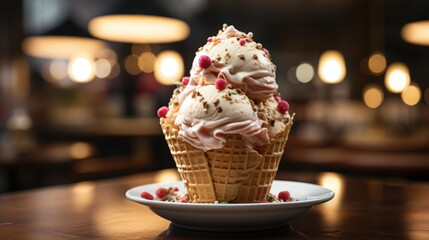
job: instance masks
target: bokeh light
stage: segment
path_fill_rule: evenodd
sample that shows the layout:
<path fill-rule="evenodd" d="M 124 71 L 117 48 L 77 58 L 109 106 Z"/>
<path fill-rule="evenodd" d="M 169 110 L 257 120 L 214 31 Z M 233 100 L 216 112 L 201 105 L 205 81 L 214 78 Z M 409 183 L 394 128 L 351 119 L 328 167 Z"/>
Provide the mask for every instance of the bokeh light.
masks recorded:
<path fill-rule="evenodd" d="M 387 89 L 391 92 L 395 93 L 399 93 L 401 92 L 409 85 L 410 81 L 410 77 L 408 67 L 404 64 L 399 62 L 395 62 L 395 63 L 390 64 L 386 71 L 385 80 L 385 84 Z"/>
<path fill-rule="evenodd" d="M 412 106 L 417 105 L 421 98 L 421 91 L 419 87 L 416 83 L 412 83 L 404 89 L 401 93 L 401 97 L 404 103 L 410 106 Z"/>
<path fill-rule="evenodd" d="M 346 70 L 344 57 L 339 51 L 333 50 L 328 50 L 322 54 L 319 60 L 318 73 L 321 80 L 326 83 L 331 84 L 335 84 L 341 82 L 344 78 L 346 74 Z"/>
<path fill-rule="evenodd" d="M 375 75 L 380 75 L 385 71 L 386 67 L 386 59 L 383 53 L 379 52 L 375 52 L 371 54 L 368 60 L 368 67 L 371 73 Z"/>
<path fill-rule="evenodd" d="M 102 79 L 108 77 L 111 72 L 112 68 L 111 64 L 108 60 L 104 58 L 99 58 L 101 59 L 97 59 L 94 64 L 95 66 L 95 76 Z"/>
<path fill-rule="evenodd" d="M 184 65 L 183 60 L 180 54 L 174 51 L 164 51 L 159 54 L 155 62 L 155 72 L 154 70 L 156 80 L 160 83 L 164 85 L 170 85 L 174 84 L 179 81 L 182 77 L 184 73 Z"/>
<path fill-rule="evenodd" d="M 71 80 L 72 80 L 79 83 L 83 83 L 88 82 L 92 80 L 94 76 L 94 68 L 92 59 L 91 59 L 87 57 L 75 57 L 77 58 L 73 58 L 69 61 L 68 70 L 68 74 Z"/>
<path fill-rule="evenodd" d="M 54 60 L 50 63 L 49 68 L 49 73 L 52 78 L 56 81 L 59 81 L 63 79 L 67 78 L 67 62 L 63 60 L 61 60 L 57 59 L 59 60 Z"/>
<path fill-rule="evenodd" d="M 401 30 L 401 35 L 404 40 L 410 43 L 427 46 L 429 46 L 429 21 L 427 20 L 423 20 L 425 21 L 421 21 L 411 22 L 403 26 Z"/>
<path fill-rule="evenodd" d="M 77 159 L 82 159 L 86 158 L 90 156 L 94 153 L 94 149 L 93 148 L 90 144 L 83 142 L 76 142 L 70 146 L 69 152 L 71 157 Z"/>
<path fill-rule="evenodd" d="M 296 69 L 296 77 L 299 82 L 303 83 L 307 83 L 311 81 L 313 79 L 314 75 L 314 69 L 312 65 L 308 63 L 304 62 L 299 65 L 298 66 Z"/>
<path fill-rule="evenodd" d="M 127 72 L 131 75 L 136 75 L 140 73 L 141 73 L 141 71 L 138 65 L 138 56 L 131 54 L 133 55 L 128 55 L 125 59 L 124 67 Z"/>
<path fill-rule="evenodd" d="M 138 66 L 141 71 L 146 73 L 150 73 L 154 71 L 154 67 L 156 59 L 156 56 L 151 52 L 145 52 L 141 54 L 138 59 Z"/>
<path fill-rule="evenodd" d="M 383 91 L 382 90 L 379 86 L 374 84 L 370 84 L 364 88 L 363 94 L 363 98 L 364 102 L 368 107 L 373 109 L 377 108 L 382 104 L 384 97 Z"/>

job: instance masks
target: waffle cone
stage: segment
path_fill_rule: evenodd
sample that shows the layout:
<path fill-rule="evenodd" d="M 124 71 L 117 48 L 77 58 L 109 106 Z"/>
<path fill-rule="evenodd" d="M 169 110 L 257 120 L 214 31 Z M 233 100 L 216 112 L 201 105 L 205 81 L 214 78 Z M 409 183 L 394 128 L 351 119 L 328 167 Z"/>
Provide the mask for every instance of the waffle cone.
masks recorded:
<path fill-rule="evenodd" d="M 286 125 L 285 130 L 272 139 L 269 144 L 261 148 L 257 149 L 263 156 L 263 158 L 259 165 L 252 172 L 250 176 L 240 187 L 239 192 L 237 196 L 233 202 L 260 202 L 266 197 L 269 192 L 278 170 L 279 165 L 281 160 L 291 127 L 293 123 L 293 116 Z"/>
<path fill-rule="evenodd" d="M 194 147 L 181 139 L 178 133 L 178 129 L 171 124 L 167 123 L 164 119 L 161 119 L 161 126 L 171 153 L 175 161 L 177 169 L 188 191 L 188 196 L 192 202 L 208 203 L 218 201 L 232 201 L 237 197 L 240 187 L 250 176 L 252 171 L 259 166 L 263 156 L 250 147 L 245 143 L 240 135 L 228 135 L 225 146 L 220 149 L 205 151 Z"/>
<path fill-rule="evenodd" d="M 188 192 L 188 196 L 191 202 L 212 202 L 216 201 L 216 197 L 210 170 L 204 151 L 197 149 L 180 138 L 178 134 L 178 129 L 169 124 L 163 119 L 161 119 L 161 127 L 173 158 L 175 161 L 177 169 L 181 177 Z"/>
<path fill-rule="evenodd" d="M 257 168 L 262 159 L 262 155 L 247 145 L 243 140 L 241 135 L 228 135 L 224 148 L 206 151 L 206 154 L 211 171 L 211 174 L 216 195 L 218 201 L 232 201 L 237 198 L 241 185 L 248 180 L 253 170 Z"/>

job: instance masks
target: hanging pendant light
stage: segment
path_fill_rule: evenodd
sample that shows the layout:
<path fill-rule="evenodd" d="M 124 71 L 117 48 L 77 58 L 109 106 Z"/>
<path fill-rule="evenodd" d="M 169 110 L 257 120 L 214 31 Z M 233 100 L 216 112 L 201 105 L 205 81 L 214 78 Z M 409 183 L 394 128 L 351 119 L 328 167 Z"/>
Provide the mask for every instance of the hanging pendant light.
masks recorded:
<path fill-rule="evenodd" d="M 190 31 L 188 25 L 184 22 L 180 20 L 166 17 L 143 15 L 108 15 L 94 18 L 89 22 L 88 29 L 92 35 L 101 39 L 117 42 L 134 43 L 164 43 L 180 41 L 186 39 L 188 36 Z"/>

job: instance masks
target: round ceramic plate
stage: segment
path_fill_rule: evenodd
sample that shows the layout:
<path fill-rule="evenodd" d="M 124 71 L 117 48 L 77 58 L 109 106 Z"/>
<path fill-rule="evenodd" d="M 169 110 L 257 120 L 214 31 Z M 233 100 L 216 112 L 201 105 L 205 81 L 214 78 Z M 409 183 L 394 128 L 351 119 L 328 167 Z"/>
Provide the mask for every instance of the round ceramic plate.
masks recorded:
<path fill-rule="evenodd" d="M 178 187 L 180 191 L 186 191 L 182 181 L 167 183 L 160 183 L 144 185 L 133 188 L 126 192 L 126 197 L 131 200 L 149 207 L 153 212 L 162 217 L 171 221 L 173 225 L 189 229 L 211 231 L 249 231 L 260 230 L 281 227 L 287 225 L 288 221 L 307 212 L 313 206 L 328 201 L 334 197 L 334 192 L 326 188 L 316 185 L 307 183 L 275 180 L 272 185 L 270 193 L 277 195 L 281 191 L 288 190 L 295 201 L 272 203 L 242 203 L 220 204 L 185 203 L 171 202 L 166 202 L 155 200 L 148 200 L 140 197 L 140 193 L 144 191 L 151 193 L 155 196 L 156 189 L 162 187 L 166 188 L 171 187 Z"/>

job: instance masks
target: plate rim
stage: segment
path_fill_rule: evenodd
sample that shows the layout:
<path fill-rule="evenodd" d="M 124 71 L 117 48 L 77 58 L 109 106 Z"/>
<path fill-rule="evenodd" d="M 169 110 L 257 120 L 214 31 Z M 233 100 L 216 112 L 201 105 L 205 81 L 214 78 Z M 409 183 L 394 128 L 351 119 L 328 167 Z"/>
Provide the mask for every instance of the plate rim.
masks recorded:
<path fill-rule="evenodd" d="M 309 207 L 329 201 L 334 198 L 335 192 L 325 187 L 316 184 L 298 181 L 274 180 L 272 184 L 289 184 L 302 185 L 320 189 L 325 191 L 325 193 L 318 195 L 313 198 L 302 200 L 286 202 L 266 203 L 268 204 L 260 203 L 238 203 L 224 204 L 190 203 L 167 202 L 155 200 L 150 200 L 135 196 L 132 192 L 134 192 L 138 189 L 150 187 L 183 184 L 182 180 L 177 181 L 153 183 L 136 186 L 127 190 L 125 193 L 126 198 L 134 202 L 142 204 L 151 208 L 174 208 L 178 210 L 211 210 L 215 211 L 224 210 L 229 211 L 233 210 L 242 211 L 247 209 L 258 210 L 263 210 L 273 208 L 290 208 Z M 312 195 L 306 196 L 311 197 Z"/>

